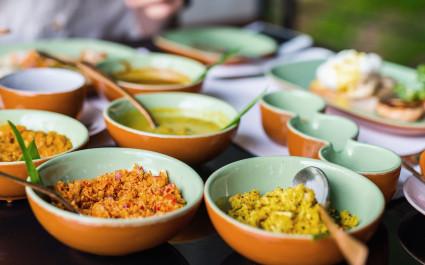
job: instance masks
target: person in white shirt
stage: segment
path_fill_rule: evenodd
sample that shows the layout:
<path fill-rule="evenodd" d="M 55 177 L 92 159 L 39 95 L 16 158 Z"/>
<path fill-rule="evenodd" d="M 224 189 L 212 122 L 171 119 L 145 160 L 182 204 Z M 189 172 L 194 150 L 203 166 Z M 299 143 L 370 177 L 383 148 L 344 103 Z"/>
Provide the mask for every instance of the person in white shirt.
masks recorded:
<path fill-rule="evenodd" d="M 182 8 L 185 0 L 0 0 L 0 28 L 9 30 L 9 34 L 0 37 L 0 43 L 7 43 L 27 41 L 43 38 L 76 37 L 98 38 L 116 40 L 136 40 L 144 37 L 148 37 L 158 32 L 174 14 Z"/>

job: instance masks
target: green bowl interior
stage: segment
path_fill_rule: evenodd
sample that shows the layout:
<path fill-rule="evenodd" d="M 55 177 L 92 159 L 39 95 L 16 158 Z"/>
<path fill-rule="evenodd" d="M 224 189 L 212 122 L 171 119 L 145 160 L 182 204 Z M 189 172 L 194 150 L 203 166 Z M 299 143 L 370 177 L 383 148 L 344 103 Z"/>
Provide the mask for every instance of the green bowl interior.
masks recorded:
<path fill-rule="evenodd" d="M 137 99 L 141 101 L 147 109 L 168 109 L 177 110 L 171 114 L 174 115 L 195 118 L 210 121 L 222 127 L 226 125 L 237 115 L 237 111 L 231 106 L 223 101 L 207 96 L 190 93 L 159 93 L 155 94 L 151 94 L 146 94 L 138 95 Z M 129 123 L 127 112 L 135 112 L 135 108 L 126 99 L 118 99 L 110 104 L 105 113 L 113 120 L 127 127 Z"/>
<path fill-rule="evenodd" d="M 12 121 L 16 125 L 23 125 L 27 127 L 27 129 L 45 131 L 43 132 L 53 131 L 67 136 L 72 143 L 74 149 L 81 147 L 88 139 L 88 132 L 86 127 L 78 121 L 74 119 L 64 115 L 51 112 L 35 110 L 0 110 L 0 125 L 6 124 L 8 120 Z"/>
<path fill-rule="evenodd" d="M 383 148 L 354 141 L 349 140 L 341 151 L 335 151 L 331 145 L 321 149 L 320 156 L 325 160 L 345 167 L 359 173 L 374 173 L 387 172 L 396 169 L 401 165 L 401 161 L 400 157 L 391 151 Z"/>
<path fill-rule="evenodd" d="M 124 70 L 124 65 L 120 62 L 127 61 L 133 68 L 141 68 L 148 67 L 173 70 L 177 72 L 185 75 L 189 78 L 194 82 L 198 81 L 199 79 L 206 69 L 204 65 L 194 60 L 184 57 L 166 54 L 156 53 L 151 53 L 147 54 L 137 54 L 117 60 L 107 60 L 99 65 L 99 67 L 104 73 L 110 74 Z"/>
<path fill-rule="evenodd" d="M 235 194 L 249 191 L 253 189 L 257 189 L 263 194 L 278 187 L 287 187 L 291 186 L 292 180 L 296 173 L 307 166 L 314 166 L 323 170 L 326 174 L 329 180 L 331 205 L 339 210 L 347 210 L 359 217 L 360 221 L 360 225 L 352 230 L 357 230 L 369 224 L 378 218 L 382 212 L 384 207 L 384 199 L 379 189 L 370 181 L 366 178 L 356 173 L 342 167 L 318 160 L 298 157 L 257 157 L 238 161 L 219 169 L 210 176 L 206 184 L 205 191 L 206 198 L 212 202 L 213 206 L 228 218 L 230 218 L 226 213 L 226 204 L 222 202 L 227 200 L 227 198 Z"/>
<path fill-rule="evenodd" d="M 276 42 L 270 37 L 250 31 L 229 27 L 203 27 L 201 28 L 183 29 L 175 31 L 171 31 L 167 32 L 162 35 L 165 39 L 194 48 L 205 51 L 220 52 L 231 49 L 238 49 L 238 54 L 245 57 L 261 57 L 275 52 L 277 48 Z"/>
<path fill-rule="evenodd" d="M 120 169 L 130 169 L 136 164 L 143 166 L 145 170 L 150 170 L 154 173 L 158 173 L 160 170 L 164 169 L 168 172 L 170 181 L 176 184 L 181 191 L 184 198 L 187 202 L 186 208 L 197 202 L 202 195 L 203 183 L 199 175 L 191 168 L 187 165 L 175 159 L 158 153 L 141 150 L 121 148 L 98 148 L 96 149 L 88 149 L 74 152 L 52 159 L 38 167 L 39 172 L 44 185 L 54 185 L 58 180 L 69 181 L 80 179 L 92 179 L 105 173 L 114 171 Z"/>
<path fill-rule="evenodd" d="M 329 142 L 334 146 L 335 150 L 341 150 L 344 146 L 347 140 L 352 139 L 357 137 L 358 133 L 358 129 L 357 125 L 353 122 L 345 118 L 326 114 L 317 113 L 311 117 L 306 119 L 297 117 L 294 118 L 289 121 L 289 125 L 293 127 L 296 130 L 308 136 Z"/>
<path fill-rule="evenodd" d="M 297 114 L 303 117 L 308 117 L 317 112 L 322 111 L 325 107 L 325 102 L 319 97 L 313 94 L 297 90 L 291 90 L 289 91 L 279 91 L 273 92 L 268 94 L 263 97 L 263 102 L 269 106 L 276 109 L 286 111 Z"/>

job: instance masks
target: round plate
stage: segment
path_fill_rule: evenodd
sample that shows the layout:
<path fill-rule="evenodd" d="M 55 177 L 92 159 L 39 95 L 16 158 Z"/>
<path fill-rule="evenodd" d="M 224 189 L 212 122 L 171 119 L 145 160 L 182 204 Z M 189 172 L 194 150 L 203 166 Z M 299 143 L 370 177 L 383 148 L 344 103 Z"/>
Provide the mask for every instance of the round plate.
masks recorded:
<path fill-rule="evenodd" d="M 425 215 L 425 184 L 413 176 L 410 176 L 406 181 L 403 187 L 403 191 L 406 198 L 410 205 L 411 205 L 418 211 L 424 215 Z"/>
<path fill-rule="evenodd" d="M 394 120 L 378 116 L 373 110 L 365 109 L 367 107 L 360 104 L 349 106 L 341 106 L 340 102 L 325 99 L 328 105 L 338 110 L 348 114 L 354 117 L 362 120 L 372 125 L 379 126 L 379 128 L 395 134 L 404 135 L 425 135 L 425 117 L 415 122 L 406 122 Z M 321 59 L 319 60 L 307 60 L 282 64 L 272 68 L 268 74 L 279 87 L 286 88 L 291 88 L 308 90 L 312 81 L 315 79 L 316 74 L 316 70 L 325 60 Z M 416 80 L 416 71 L 413 69 L 392 63 L 384 62 L 381 71 L 383 75 L 389 76 L 404 83 L 410 83 Z"/>
<path fill-rule="evenodd" d="M 425 216 L 420 214 L 416 214 L 403 220 L 400 225 L 398 231 L 398 236 L 402 245 L 405 250 L 421 264 L 425 264 Z"/>
<path fill-rule="evenodd" d="M 204 27 L 200 28 L 193 28 L 170 31 L 163 34 L 154 40 L 155 44 L 162 49 L 172 52 L 185 55 L 206 62 L 210 62 L 213 56 L 232 49 L 237 49 L 240 57 L 252 59 L 256 59 L 270 55 L 276 52 L 277 48 L 277 44 L 275 40 L 265 35 L 251 31 L 238 28 L 226 27 Z"/>

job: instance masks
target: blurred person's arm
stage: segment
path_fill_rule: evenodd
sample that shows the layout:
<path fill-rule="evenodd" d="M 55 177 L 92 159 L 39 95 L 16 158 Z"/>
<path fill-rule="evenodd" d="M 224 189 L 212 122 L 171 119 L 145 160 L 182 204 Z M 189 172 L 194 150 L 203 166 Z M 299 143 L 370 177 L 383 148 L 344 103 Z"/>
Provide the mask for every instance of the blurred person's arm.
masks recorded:
<path fill-rule="evenodd" d="M 129 8 L 131 8 L 135 13 L 138 23 L 138 27 L 141 29 L 143 36 L 147 37 L 156 34 L 167 22 L 170 18 L 174 15 L 182 8 L 186 1 L 182 0 L 125 0 L 125 2 Z"/>

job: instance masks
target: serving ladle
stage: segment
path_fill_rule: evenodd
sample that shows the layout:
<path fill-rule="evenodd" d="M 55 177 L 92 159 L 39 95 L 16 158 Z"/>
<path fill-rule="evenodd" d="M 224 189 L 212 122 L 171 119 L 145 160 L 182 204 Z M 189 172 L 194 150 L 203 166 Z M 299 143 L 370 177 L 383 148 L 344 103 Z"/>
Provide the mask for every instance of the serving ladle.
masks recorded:
<path fill-rule="evenodd" d="M 310 166 L 303 169 L 296 174 L 293 180 L 293 185 L 303 184 L 315 192 L 316 200 L 318 202 L 319 206 L 320 217 L 330 232 L 330 233 L 336 242 L 343 255 L 351 265 L 365 265 L 368 254 L 368 250 L 367 246 L 347 233 L 333 221 L 332 217 L 328 213 L 326 209 L 329 204 L 329 183 L 326 174 L 320 169 L 316 167 Z"/>
<path fill-rule="evenodd" d="M 20 185 L 26 186 L 38 191 L 44 194 L 64 205 L 67 210 L 71 212 L 79 214 L 79 211 L 58 193 L 52 189 L 49 188 L 41 185 L 26 181 L 19 178 L 3 172 L 0 172 L 0 177 L 5 178 L 14 182 Z"/>

